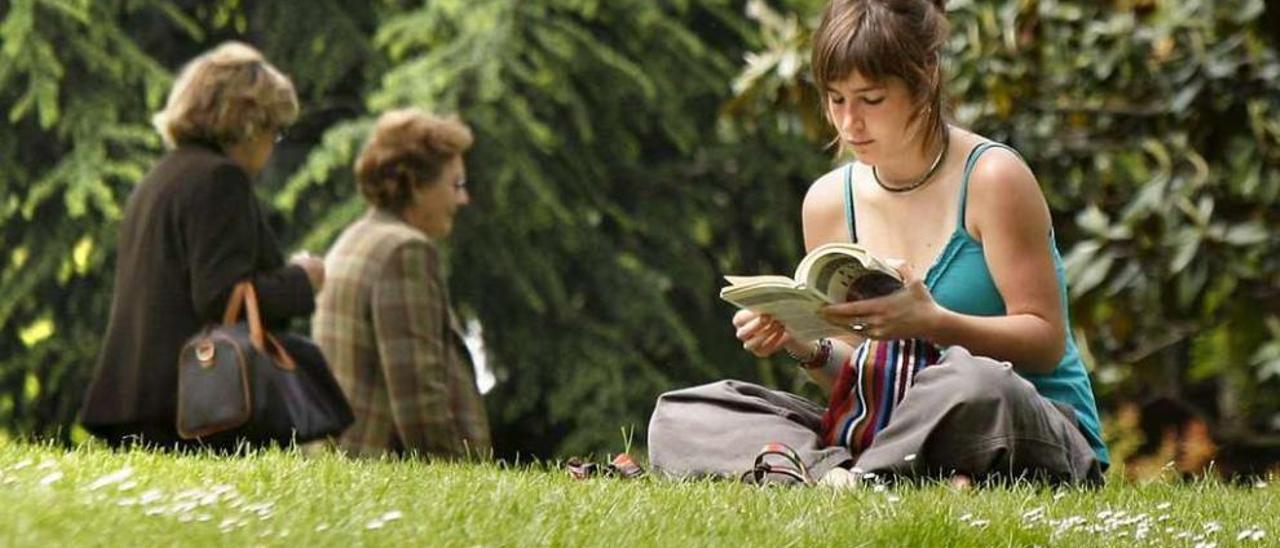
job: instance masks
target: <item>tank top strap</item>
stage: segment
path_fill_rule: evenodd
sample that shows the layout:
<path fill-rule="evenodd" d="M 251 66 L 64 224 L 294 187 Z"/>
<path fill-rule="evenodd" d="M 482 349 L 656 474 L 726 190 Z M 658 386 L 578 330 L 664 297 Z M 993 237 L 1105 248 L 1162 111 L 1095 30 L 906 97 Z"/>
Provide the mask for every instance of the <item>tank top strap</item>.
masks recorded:
<path fill-rule="evenodd" d="M 853 205 L 854 201 L 853 194 L 853 185 L 852 181 L 853 163 L 846 165 L 844 181 L 844 194 L 845 216 L 851 242 L 856 243 L 857 239 Z"/>
<path fill-rule="evenodd" d="M 984 141 L 973 148 L 967 157 L 963 173 L 959 198 L 957 221 L 957 226 L 959 230 L 963 230 L 966 210 L 968 188 L 971 174 L 975 167 L 978 160 L 983 153 L 992 148 L 1003 148 L 1009 150 L 1017 155 L 1017 151 L 1007 145 L 991 141 Z"/>

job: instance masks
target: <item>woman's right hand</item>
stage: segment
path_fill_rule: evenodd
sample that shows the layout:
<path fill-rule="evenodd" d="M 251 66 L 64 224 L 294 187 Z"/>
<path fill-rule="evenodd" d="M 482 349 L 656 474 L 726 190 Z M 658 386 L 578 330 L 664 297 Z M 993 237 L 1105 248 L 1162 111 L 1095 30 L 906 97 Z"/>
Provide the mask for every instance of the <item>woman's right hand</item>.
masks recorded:
<path fill-rule="evenodd" d="M 761 315 L 749 310 L 741 309 L 733 317 L 733 323 L 736 329 L 736 337 L 743 343 L 743 348 L 760 358 L 764 358 L 772 355 L 785 346 L 791 348 L 792 352 L 798 355 L 807 355 L 812 353 L 812 349 L 794 340 L 786 330 L 783 324 L 769 315 Z"/>
<path fill-rule="evenodd" d="M 325 277 L 325 268 L 323 259 L 320 258 L 307 252 L 301 252 L 294 255 L 290 260 L 291 264 L 299 266 L 306 272 L 309 281 L 313 289 L 313 293 L 319 293 L 323 285 Z"/>

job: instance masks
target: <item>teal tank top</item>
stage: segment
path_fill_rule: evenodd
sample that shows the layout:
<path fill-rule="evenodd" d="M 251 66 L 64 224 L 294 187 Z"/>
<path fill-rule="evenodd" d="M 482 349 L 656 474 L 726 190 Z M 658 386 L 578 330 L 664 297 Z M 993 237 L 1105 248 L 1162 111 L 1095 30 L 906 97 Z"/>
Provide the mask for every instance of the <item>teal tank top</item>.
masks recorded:
<path fill-rule="evenodd" d="M 957 225 L 943 249 L 927 272 L 924 281 L 936 302 L 945 308 L 958 313 L 977 316 L 997 316 L 1006 314 L 1005 305 L 988 268 L 981 244 L 970 236 L 964 227 L 965 210 L 969 180 L 978 159 L 985 151 L 1000 146 L 1016 153 L 1008 146 L 992 142 L 984 142 L 975 147 L 967 157 L 960 189 Z M 1109 454 L 1101 436 L 1101 427 L 1091 383 L 1070 329 L 1065 269 L 1051 230 L 1049 237 L 1064 317 L 1065 353 L 1053 372 L 1046 374 L 1018 373 L 1033 384 L 1039 393 L 1045 397 L 1069 405 L 1074 409 L 1082 431 L 1098 458 L 1105 466 L 1109 465 Z M 851 241 L 857 242 L 852 178 L 853 165 L 849 164 L 845 174 L 845 214 Z"/>

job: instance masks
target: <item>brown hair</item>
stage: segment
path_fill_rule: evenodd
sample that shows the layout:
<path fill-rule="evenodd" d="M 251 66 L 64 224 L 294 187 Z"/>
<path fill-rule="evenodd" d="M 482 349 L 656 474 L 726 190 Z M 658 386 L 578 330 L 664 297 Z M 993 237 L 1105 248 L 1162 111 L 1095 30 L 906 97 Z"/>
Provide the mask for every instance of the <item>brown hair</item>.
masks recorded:
<path fill-rule="evenodd" d="M 167 146 L 172 147 L 191 141 L 202 141 L 224 146 L 232 145 L 277 129 L 284 128 L 296 120 L 299 108 L 293 84 L 255 49 L 243 43 L 229 41 L 195 58 L 184 66 L 171 89 L 164 109 L 153 117 L 153 123 Z"/>
<path fill-rule="evenodd" d="M 399 214 L 408 203 L 413 189 L 436 182 L 448 161 L 469 149 L 473 142 L 473 135 L 469 127 L 454 117 L 438 117 L 417 109 L 410 108 L 387 112 L 381 116 L 355 165 L 355 174 L 359 191 L 370 204 Z"/>
<path fill-rule="evenodd" d="M 872 81 L 881 82 L 892 77 L 900 78 L 914 98 L 914 107 L 910 122 L 922 121 L 926 132 L 923 146 L 927 149 L 939 138 L 943 129 L 941 55 L 948 31 L 945 13 L 945 0 L 832 0 L 825 9 L 820 25 L 814 35 L 811 63 L 814 77 L 825 112 L 829 86 L 846 78 L 855 72 Z"/>

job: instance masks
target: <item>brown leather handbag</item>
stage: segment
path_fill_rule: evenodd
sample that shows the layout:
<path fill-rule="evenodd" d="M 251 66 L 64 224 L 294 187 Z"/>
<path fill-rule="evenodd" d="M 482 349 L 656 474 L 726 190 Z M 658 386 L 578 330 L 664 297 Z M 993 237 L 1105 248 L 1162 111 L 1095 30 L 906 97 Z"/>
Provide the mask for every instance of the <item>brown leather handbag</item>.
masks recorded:
<path fill-rule="evenodd" d="M 317 346 L 305 338 L 293 335 L 276 336 L 264 329 L 259 312 L 256 292 L 251 282 L 245 281 L 235 285 L 221 324 L 210 325 L 187 341 L 180 353 L 179 362 L 176 427 L 180 437 L 213 443 L 242 442 L 258 445 L 300 443 L 339 433 L 354 421 L 350 407 Z"/>

